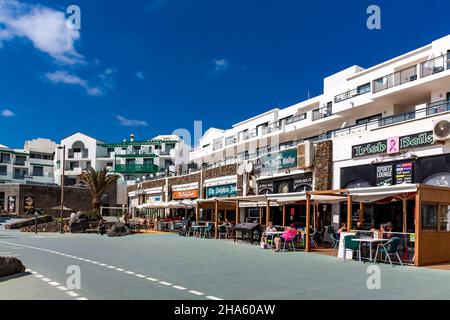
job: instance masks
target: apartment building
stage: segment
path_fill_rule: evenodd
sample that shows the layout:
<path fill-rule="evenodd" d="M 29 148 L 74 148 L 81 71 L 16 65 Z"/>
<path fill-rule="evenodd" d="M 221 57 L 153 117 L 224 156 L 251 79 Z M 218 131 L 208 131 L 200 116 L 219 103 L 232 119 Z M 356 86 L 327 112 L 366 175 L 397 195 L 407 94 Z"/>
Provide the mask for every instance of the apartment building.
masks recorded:
<path fill-rule="evenodd" d="M 43 184 L 54 184 L 53 161 L 56 145 L 52 140 L 38 138 L 31 140 L 25 142 L 23 149 L 15 149 L 0 145 L 0 183 Z"/>
<path fill-rule="evenodd" d="M 345 187 L 341 182 L 341 167 L 374 161 L 370 157 L 352 158 L 350 146 L 391 136 L 400 135 L 403 130 L 416 134 L 432 131 L 432 121 L 440 115 L 449 112 L 450 86 L 450 36 L 446 36 L 427 45 L 367 69 L 357 66 L 350 67 L 324 79 L 324 87 L 323 94 L 283 109 L 276 108 L 236 124 L 227 130 L 213 128 L 207 131 L 201 139 L 198 147 L 191 152 L 191 160 L 203 166 L 219 166 L 223 164 L 247 162 L 254 163 L 257 170 L 255 178 L 259 181 L 278 176 L 306 175 L 308 170 L 302 170 L 295 161 L 284 161 L 300 156 L 310 159 L 312 154 L 305 150 L 303 145 L 299 155 L 297 148 L 307 142 L 306 150 L 317 145 L 318 141 L 333 141 L 334 152 L 333 188 Z M 428 147 L 432 153 L 442 154 L 448 152 L 448 145 L 432 145 Z M 272 192 L 287 191 L 286 184 L 275 191 L 270 183 L 261 185 L 262 189 L 268 189 Z M 302 178 L 311 181 L 311 177 L 307 175 Z"/>
<path fill-rule="evenodd" d="M 125 139 L 121 142 L 117 143 L 107 143 L 81 133 L 76 133 L 62 140 L 60 146 L 65 146 L 65 162 L 64 166 L 65 184 L 70 185 L 74 185 L 78 184 L 77 179 L 81 172 L 92 167 L 96 170 L 100 170 L 106 167 L 113 173 L 119 174 L 121 178 L 119 183 L 128 184 L 158 176 L 173 173 L 184 164 L 187 163 L 187 159 L 189 154 L 188 149 L 180 138 L 174 135 L 161 135 L 151 139 L 138 141 L 132 133 L 129 139 Z M 62 150 L 61 148 L 56 151 L 55 164 L 55 181 L 60 185 L 62 170 L 61 171 L 62 154 Z"/>

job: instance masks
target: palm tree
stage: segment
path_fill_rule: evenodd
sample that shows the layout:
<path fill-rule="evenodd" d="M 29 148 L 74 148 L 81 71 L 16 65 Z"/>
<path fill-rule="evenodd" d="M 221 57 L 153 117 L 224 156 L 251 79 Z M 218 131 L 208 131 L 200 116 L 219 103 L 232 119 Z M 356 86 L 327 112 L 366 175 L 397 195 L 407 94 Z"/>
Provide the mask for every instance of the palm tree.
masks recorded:
<path fill-rule="evenodd" d="M 98 171 L 92 168 L 89 168 L 81 173 L 79 177 L 88 187 L 92 196 L 92 209 L 98 213 L 100 206 L 100 201 L 102 196 L 109 188 L 113 183 L 117 181 L 119 177 L 115 174 L 109 175 L 109 168 L 103 168 L 102 170 Z"/>

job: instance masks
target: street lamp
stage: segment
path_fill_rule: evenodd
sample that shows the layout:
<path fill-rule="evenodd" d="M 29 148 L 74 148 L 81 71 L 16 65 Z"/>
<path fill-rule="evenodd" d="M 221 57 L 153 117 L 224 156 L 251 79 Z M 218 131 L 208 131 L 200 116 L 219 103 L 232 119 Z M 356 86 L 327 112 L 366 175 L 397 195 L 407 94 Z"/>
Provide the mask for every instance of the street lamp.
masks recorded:
<path fill-rule="evenodd" d="M 64 185 L 65 165 L 65 156 L 66 146 L 64 145 L 62 146 L 58 146 L 59 151 L 60 150 L 63 150 L 62 160 L 62 164 L 61 166 L 62 170 L 61 177 L 61 200 L 60 219 L 60 232 L 62 235 L 63 231 L 63 221 L 64 201 Z"/>

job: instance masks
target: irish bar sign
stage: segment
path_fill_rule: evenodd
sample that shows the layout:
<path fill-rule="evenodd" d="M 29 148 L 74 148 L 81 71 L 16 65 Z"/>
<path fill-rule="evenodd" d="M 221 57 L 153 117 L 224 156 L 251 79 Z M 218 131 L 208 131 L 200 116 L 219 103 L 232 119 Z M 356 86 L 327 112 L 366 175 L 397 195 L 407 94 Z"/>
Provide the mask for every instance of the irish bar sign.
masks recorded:
<path fill-rule="evenodd" d="M 431 131 L 425 132 L 411 135 L 399 137 L 393 137 L 383 140 L 352 146 L 352 157 L 355 158 L 379 154 L 396 154 L 402 151 L 402 150 L 430 145 L 433 143 L 433 132 Z"/>

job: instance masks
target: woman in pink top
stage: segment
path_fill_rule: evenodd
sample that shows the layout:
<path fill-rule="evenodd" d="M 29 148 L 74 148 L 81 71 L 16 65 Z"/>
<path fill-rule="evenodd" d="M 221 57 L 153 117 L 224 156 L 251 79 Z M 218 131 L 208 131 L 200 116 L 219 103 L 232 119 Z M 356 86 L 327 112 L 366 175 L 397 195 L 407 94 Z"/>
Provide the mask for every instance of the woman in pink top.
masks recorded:
<path fill-rule="evenodd" d="M 276 252 L 280 251 L 282 241 L 290 241 L 296 236 L 297 232 L 296 228 L 295 228 L 294 224 L 291 224 L 290 227 L 286 227 L 286 228 L 283 234 L 279 237 L 275 238 L 274 243 L 275 241 L 275 247 L 274 251 Z"/>

